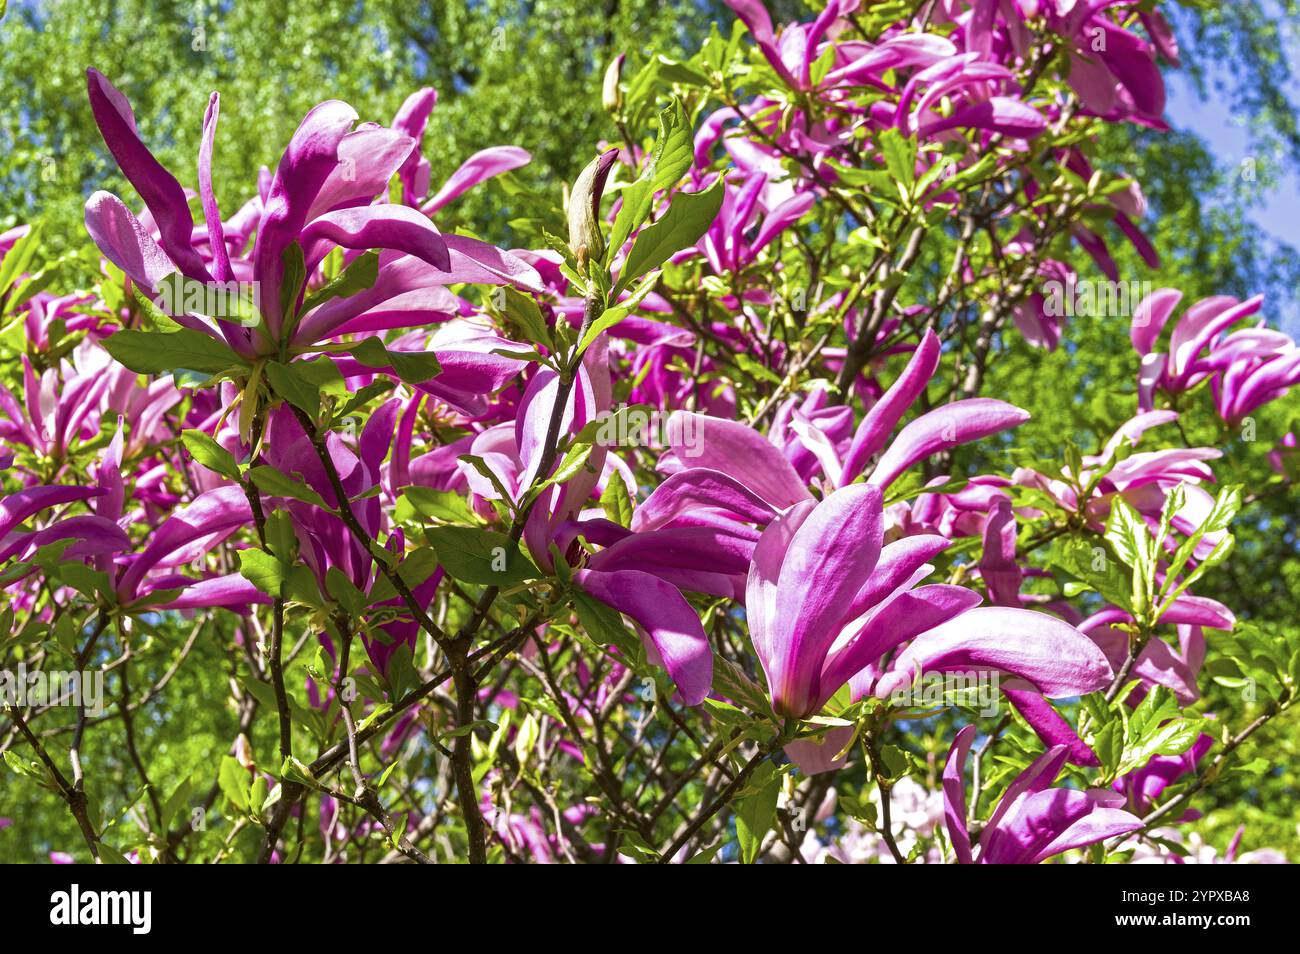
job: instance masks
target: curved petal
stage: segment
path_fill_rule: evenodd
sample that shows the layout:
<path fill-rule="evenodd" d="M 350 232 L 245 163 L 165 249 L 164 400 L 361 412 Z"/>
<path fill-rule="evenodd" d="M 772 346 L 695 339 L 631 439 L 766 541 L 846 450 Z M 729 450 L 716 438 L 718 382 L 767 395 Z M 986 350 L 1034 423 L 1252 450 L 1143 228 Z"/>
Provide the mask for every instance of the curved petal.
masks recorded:
<path fill-rule="evenodd" d="M 153 292 L 161 281 L 178 270 L 176 264 L 172 261 L 135 216 L 117 196 L 98 190 L 86 201 L 84 221 L 87 229 L 100 252 L 122 271 L 144 291 Z"/>
<path fill-rule="evenodd" d="M 1068 624 L 1052 616 L 1028 610 L 1002 607 L 979 607 L 917 637 L 895 660 L 890 672 L 880 679 L 874 694 L 885 699 L 895 687 L 911 679 L 913 671 L 919 666 L 922 672 L 948 671 L 958 669 L 993 669 L 1024 678 L 1050 698 L 1079 695 L 1105 687 L 1113 676 L 1110 664 L 1095 642 Z"/>
<path fill-rule="evenodd" d="M 802 480 L 781 451 L 755 430 L 740 422 L 677 410 L 669 417 L 668 434 L 673 453 L 685 468 L 699 467 L 720 471 L 754 492 L 771 506 L 782 509 L 811 497 Z"/>
<path fill-rule="evenodd" d="M 827 653 L 839 635 L 849 603 L 875 567 L 880 553 L 883 533 L 882 493 L 878 488 L 861 484 L 839 489 L 815 507 L 790 540 L 777 583 L 775 627 L 769 676 L 774 706 L 787 714 L 804 717 L 815 710 L 821 695 L 821 676 Z"/>
<path fill-rule="evenodd" d="M 904 427 L 881 457 L 867 482 L 885 488 L 913 464 L 940 451 L 983 438 L 1027 421 L 1030 416 L 1027 411 L 996 399 L 974 398 L 952 403 L 924 414 Z"/>
<path fill-rule="evenodd" d="M 689 525 L 751 523 L 765 526 L 777 512 L 759 496 L 723 472 L 702 467 L 694 467 L 668 476 L 636 510 L 630 528 L 637 533 L 685 523 Z"/>
<path fill-rule="evenodd" d="M 960 730 L 955 737 L 946 760 L 942 778 L 945 822 L 958 864 L 972 864 L 971 842 L 966 823 L 966 807 L 964 769 L 970 748 L 974 740 L 977 730 L 975 725 L 967 725 Z"/>
<path fill-rule="evenodd" d="M 271 338 L 278 340 L 283 319 L 280 300 L 283 277 L 283 252 L 297 239 L 322 188 L 339 166 L 338 150 L 341 141 L 351 130 L 358 117 L 353 108 L 335 99 L 318 104 L 307 113 L 292 137 L 280 161 L 264 205 L 264 211 L 253 251 L 254 276 L 261 284 L 261 306 Z"/>
<path fill-rule="evenodd" d="M 178 181 L 158 161 L 140 139 L 128 101 L 103 75 L 90 67 L 87 71 L 87 89 L 93 116 L 106 144 L 122 172 L 144 201 L 160 231 L 162 247 L 185 275 L 198 280 L 209 280 L 210 274 L 192 243 L 194 224 L 185 192 Z"/>
<path fill-rule="evenodd" d="M 851 483 L 862 473 L 868 460 L 884 447 L 890 435 L 902 417 L 924 390 L 934 374 L 938 364 L 940 349 L 939 339 L 933 331 L 928 330 L 902 374 L 868 412 L 858 427 L 844 461 L 841 485 Z"/>
<path fill-rule="evenodd" d="M 1101 764 L 1095 754 L 1079 737 L 1072 727 L 1042 694 L 1032 689 L 1016 689 L 1005 685 L 1000 688 L 1003 694 L 1023 717 L 1040 739 L 1049 747 L 1061 745 L 1066 746 L 1070 760 L 1074 765 L 1097 766 Z"/>
<path fill-rule="evenodd" d="M 223 486 L 204 493 L 185 506 L 178 509 L 153 534 L 148 545 L 129 565 L 119 581 L 116 588 L 121 599 L 126 602 L 136 595 L 139 585 L 146 573 L 169 555 L 195 540 L 225 532 L 231 532 L 252 520 L 252 513 L 242 488 L 237 486 Z"/>
<path fill-rule="evenodd" d="M 648 635 L 647 647 L 673 678 L 686 705 L 698 705 L 708 696 L 712 681 L 712 651 L 696 612 L 673 586 L 649 574 L 631 570 L 607 572 L 580 570 L 574 573 L 574 579 L 585 592 L 636 621 Z"/>
<path fill-rule="evenodd" d="M 85 500 L 102 495 L 107 491 L 97 487 L 52 486 L 33 487 L 5 496 L 0 502 L 0 539 L 28 518 L 39 511 L 66 503 Z"/>
<path fill-rule="evenodd" d="M 464 162 L 446 181 L 438 192 L 421 207 L 420 211 L 426 215 L 431 215 L 475 186 L 491 178 L 529 163 L 532 157 L 526 150 L 513 146 L 496 146 L 479 151 Z"/>
<path fill-rule="evenodd" d="M 331 243 L 349 249 L 391 249 L 412 255 L 443 271 L 451 271 L 450 257 L 442 236 L 428 219 L 415 210 L 405 206 L 389 204 L 378 204 L 357 208 L 343 209 L 323 214 L 312 221 L 304 228 L 299 239 L 309 264 L 323 257 L 326 244 Z"/>

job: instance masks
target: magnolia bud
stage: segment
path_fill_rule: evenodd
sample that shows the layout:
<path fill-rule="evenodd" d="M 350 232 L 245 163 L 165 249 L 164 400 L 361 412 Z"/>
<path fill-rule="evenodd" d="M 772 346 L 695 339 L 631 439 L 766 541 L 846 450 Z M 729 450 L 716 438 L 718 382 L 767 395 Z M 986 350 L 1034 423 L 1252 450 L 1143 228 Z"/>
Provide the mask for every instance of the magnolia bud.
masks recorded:
<path fill-rule="evenodd" d="M 602 102 L 604 110 L 612 115 L 621 111 L 624 101 L 620 83 L 625 55 L 620 53 L 609 65 L 604 75 L 602 94 Z"/>
<path fill-rule="evenodd" d="M 601 259 L 604 254 L 604 246 L 598 217 L 600 200 L 608 174 L 618 154 L 618 149 L 611 149 L 590 162 L 575 181 L 570 191 L 568 202 L 569 243 L 581 267 L 588 261 Z"/>
<path fill-rule="evenodd" d="M 234 757 L 241 766 L 251 771 L 255 769 L 255 765 L 252 754 L 252 747 L 248 737 L 242 733 L 237 737 L 234 749 Z"/>

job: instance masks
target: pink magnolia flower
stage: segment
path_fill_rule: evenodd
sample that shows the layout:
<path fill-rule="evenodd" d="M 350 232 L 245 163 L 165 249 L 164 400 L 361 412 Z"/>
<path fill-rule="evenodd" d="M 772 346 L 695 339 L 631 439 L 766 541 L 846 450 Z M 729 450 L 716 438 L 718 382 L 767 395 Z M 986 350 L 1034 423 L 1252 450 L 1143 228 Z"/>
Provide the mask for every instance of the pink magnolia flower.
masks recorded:
<path fill-rule="evenodd" d="M 1097 788 L 1085 791 L 1051 787 L 1064 765 L 1067 754 L 1065 746 L 1055 746 L 1033 762 L 1009 786 L 979 835 L 978 854 L 974 851 L 967 826 L 964 766 L 978 729 L 972 724 L 957 732 L 943 772 L 946 825 L 958 864 L 1036 864 L 1069 850 L 1084 847 L 1143 827 L 1141 820 L 1121 808 L 1123 797 Z"/>
<path fill-rule="evenodd" d="M 102 252 L 146 292 L 155 293 L 163 279 L 176 272 L 201 283 L 249 280 L 257 285 L 261 322 L 253 329 L 226 318 L 187 313 L 174 316 L 179 323 L 224 341 L 239 355 L 249 359 L 287 349 L 299 352 L 338 334 L 421 324 L 455 313 L 455 300 L 445 288 L 458 283 L 510 284 L 540 291 L 538 272 L 521 259 L 478 240 L 440 233 L 420 210 L 382 201 L 388 181 L 410 158 L 417 142 L 405 133 L 373 124 L 357 125 L 358 115 L 345 103 L 330 100 L 313 107 L 296 130 L 265 193 L 235 234 L 242 237 L 255 228 L 256 240 L 248 262 L 232 262 L 211 182 L 211 158 L 220 104 L 215 92 L 205 115 L 198 178 L 206 225 L 206 246 L 197 240 L 184 188 L 155 159 L 138 135 L 135 118 L 125 97 L 95 70 L 88 71 L 88 90 L 95 119 L 119 167 L 143 198 L 158 238 L 114 196 L 98 191 L 86 204 L 86 226 Z M 332 248 L 379 251 L 379 278 L 360 294 L 326 300 L 300 315 L 306 289 L 299 291 L 286 314 L 281 292 L 285 277 L 285 255 L 294 245 L 301 249 L 310 276 Z"/>

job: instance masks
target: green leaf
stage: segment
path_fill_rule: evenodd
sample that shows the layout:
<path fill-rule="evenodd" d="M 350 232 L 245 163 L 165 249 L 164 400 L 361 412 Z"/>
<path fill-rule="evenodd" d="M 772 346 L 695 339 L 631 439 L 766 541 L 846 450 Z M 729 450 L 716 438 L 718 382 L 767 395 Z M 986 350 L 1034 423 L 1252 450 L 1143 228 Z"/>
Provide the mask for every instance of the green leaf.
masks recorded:
<path fill-rule="evenodd" d="M 763 838 L 775 823 L 777 802 L 780 784 L 780 778 L 775 767 L 769 762 L 764 762 L 752 773 L 747 787 L 753 793 L 741 798 L 735 803 L 736 828 L 742 864 L 751 864 L 757 859 Z"/>
<path fill-rule="evenodd" d="M 30 266 L 40 245 L 40 236 L 42 229 L 42 223 L 33 223 L 27 234 L 16 240 L 0 262 L 0 296 L 4 296 L 19 277 L 29 271 Z M 21 301 L 6 302 L 6 311 L 21 303 Z"/>
<path fill-rule="evenodd" d="M 404 557 L 397 565 L 396 571 L 398 578 L 404 582 L 408 588 L 414 589 L 431 577 L 438 568 L 438 556 L 430 547 L 421 547 Z M 368 601 L 372 605 L 394 599 L 399 595 L 386 576 L 381 574 L 371 586 Z"/>
<path fill-rule="evenodd" d="M 611 296 L 616 298 L 631 282 L 663 264 L 673 254 L 696 243 L 715 219 L 721 207 L 724 193 L 724 180 L 720 178 L 708 189 L 699 193 L 680 192 L 674 195 L 667 210 L 661 218 L 641 231 L 637 237 Z"/>
<path fill-rule="evenodd" d="M 504 318 L 521 332 L 525 340 L 545 347 L 551 351 L 555 350 L 548 325 L 537 303 L 531 296 L 525 295 L 509 286 L 500 286 L 499 291 L 502 297 Z"/>
<path fill-rule="evenodd" d="M 667 190 L 677 183 L 693 164 L 693 138 L 691 126 L 680 101 L 674 98 L 671 104 L 660 112 L 658 119 L 659 127 L 654 150 L 637 180 L 623 190 L 620 210 L 614 222 L 607 254 L 611 258 L 620 249 L 632 232 L 645 221 L 650 212 L 654 194 L 658 191 Z"/>
<path fill-rule="evenodd" d="M 207 434 L 199 430 L 187 429 L 181 433 L 182 443 L 193 458 L 204 467 L 230 479 L 238 481 L 240 476 L 237 463 L 233 455 Z"/>
<path fill-rule="evenodd" d="M 450 576 L 463 582 L 502 586 L 538 578 L 541 574 L 505 534 L 485 529 L 456 526 L 441 526 L 427 530 L 426 535 L 437 553 L 438 561 Z"/>
<path fill-rule="evenodd" d="M 193 789 L 193 776 L 186 776 L 176 787 L 163 805 L 162 818 L 162 828 L 167 829 L 174 827 L 173 823 L 180 815 L 184 813 Z"/>
<path fill-rule="evenodd" d="M 1140 515 L 1121 497 L 1117 495 L 1112 498 L 1110 514 L 1107 523 L 1105 538 L 1112 546 L 1120 560 L 1132 569 L 1131 587 L 1132 595 L 1132 606 L 1136 615 L 1140 616 L 1150 607 L 1149 597 L 1154 591 L 1155 551 L 1156 541 L 1150 534 Z"/>
<path fill-rule="evenodd" d="M 608 480 L 605 489 L 600 496 L 600 504 L 608 519 L 617 524 L 624 527 L 629 527 L 634 510 L 634 506 L 625 482 L 621 477 L 614 475 Z"/>
<path fill-rule="evenodd" d="M 627 298 L 617 305 L 606 309 L 587 329 L 578 346 L 579 353 L 583 353 L 600 334 L 621 322 L 635 311 L 657 282 L 660 272 L 653 272 L 641 282 L 635 290 Z"/>
<path fill-rule="evenodd" d="M 289 574 L 289 567 L 273 554 L 257 549 L 246 549 L 238 551 L 240 574 L 262 592 L 274 597 L 281 595 L 282 587 Z"/>
<path fill-rule="evenodd" d="M 1048 554 L 1048 562 L 1069 576 L 1080 581 L 1103 596 L 1106 600 L 1129 612 L 1133 612 L 1133 597 L 1131 576 L 1123 571 L 1121 563 L 1109 547 L 1077 538 L 1062 539 Z"/>
<path fill-rule="evenodd" d="M 171 373 L 190 371 L 215 374 L 243 363 L 228 347 L 205 334 L 186 328 L 171 332 L 127 330 L 120 331 L 103 340 L 103 345 L 113 358 L 133 372 L 148 374 Z"/>
<path fill-rule="evenodd" d="M 881 748 L 881 757 L 890 778 L 897 779 L 908 774 L 911 766 L 905 752 L 894 745 L 886 745 Z"/>
<path fill-rule="evenodd" d="M 249 773 L 233 756 L 223 755 L 218 776 L 219 787 L 230 803 L 241 813 L 246 813 L 249 806 L 249 794 L 251 782 Z"/>
<path fill-rule="evenodd" d="M 1242 487 L 1238 484 L 1231 484 L 1220 489 L 1210 513 L 1202 523 L 1180 544 L 1173 557 L 1166 572 L 1165 590 L 1169 590 L 1173 582 L 1181 573 L 1206 533 L 1216 533 L 1226 530 L 1231 524 L 1242 504 Z M 1164 596 L 1166 604 L 1177 595 L 1180 589 Z"/>
<path fill-rule="evenodd" d="M 269 465 L 259 465 L 248 470 L 248 476 L 261 491 L 272 496 L 287 497 L 311 504 L 325 510 L 333 511 L 319 495 L 304 482 L 289 476 Z"/>
<path fill-rule="evenodd" d="M 390 700 L 395 702 L 420 686 L 421 680 L 415 668 L 410 646 L 404 643 L 394 650 L 388 661 L 385 674 L 390 691 Z"/>
<path fill-rule="evenodd" d="M 348 350 L 360 363 L 373 368 L 391 368 L 401 380 L 409 384 L 421 383 L 441 374 L 441 368 L 435 354 L 431 352 L 406 352 L 389 350 L 379 337 L 371 337 L 355 345 L 350 346 Z"/>
<path fill-rule="evenodd" d="M 378 253 L 373 250 L 368 250 L 354 260 L 339 274 L 319 289 L 307 296 L 303 304 L 302 313 L 305 314 L 327 301 L 337 298 L 346 298 L 373 287 L 378 276 Z"/>
<path fill-rule="evenodd" d="M 884 156 L 887 171 L 892 179 L 903 184 L 909 190 L 915 179 L 916 144 L 914 140 L 904 137 L 895 129 L 888 129 L 877 138 Z"/>
<path fill-rule="evenodd" d="M 318 414 L 320 403 L 320 390 L 299 371 L 299 363 L 285 364 L 273 360 L 266 363 L 265 374 L 275 394 L 304 411 L 313 418 Z"/>
<path fill-rule="evenodd" d="M 294 756 L 287 756 L 283 762 L 281 768 L 281 778 L 288 780 L 295 781 L 313 788 L 319 784 L 306 764 Z"/>
<path fill-rule="evenodd" d="M 465 523 L 474 521 L 476 516 L 463 496 L 452 491 L 441 491 L 428 487 L 415 485 L 405 488 L 400 499 L 407 502 L 414 514 L 422 518 L 449 523 Z"/>

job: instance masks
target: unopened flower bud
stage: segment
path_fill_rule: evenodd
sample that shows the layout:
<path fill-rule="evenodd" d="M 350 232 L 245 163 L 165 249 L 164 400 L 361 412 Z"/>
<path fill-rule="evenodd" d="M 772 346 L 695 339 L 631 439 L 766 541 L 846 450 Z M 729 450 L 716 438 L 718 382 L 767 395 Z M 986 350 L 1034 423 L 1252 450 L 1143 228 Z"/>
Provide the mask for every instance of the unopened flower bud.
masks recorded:
<path fill-rule="evenodd" d="M 620 53 L 609 65 L 604 75 L 602 94 L 602 102 L 604 110 L 611 114 L 617 114 L 622 108 L 624 101 L 620 83 L 625 54 Z"/>
<path fill-rule="evenodd" d="M 610 170 L 618 154 L 618 149 L 611 149 L 591 161 L 577 178 L 570 191 L 568 202 L 569 243 L 581 267 L 588 261 L 601 259 L 604 254 L 604 244 L 598 217 L 600 200 Z"/>

